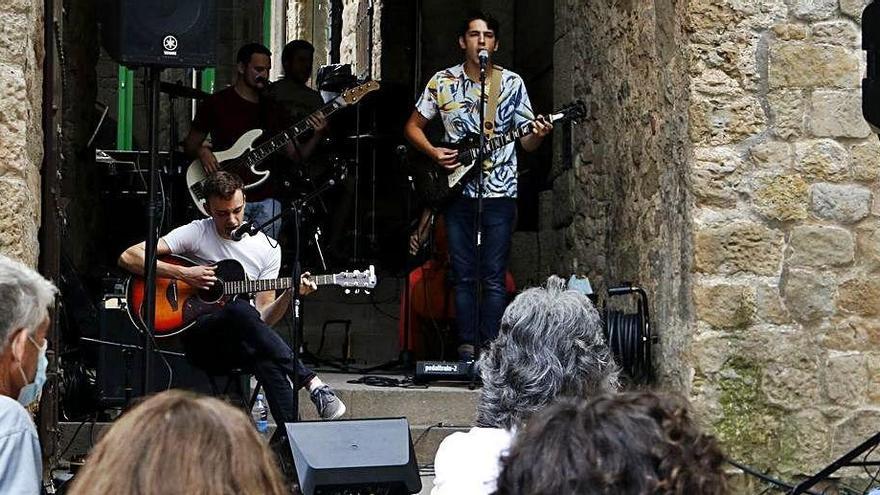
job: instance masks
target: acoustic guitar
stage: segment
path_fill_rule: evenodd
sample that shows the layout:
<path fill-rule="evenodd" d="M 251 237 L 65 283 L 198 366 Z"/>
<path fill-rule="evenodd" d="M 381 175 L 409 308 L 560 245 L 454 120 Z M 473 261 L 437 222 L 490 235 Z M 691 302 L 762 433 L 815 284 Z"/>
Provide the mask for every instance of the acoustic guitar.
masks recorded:
<path fill-rule="evenodd" d="M 230 301 L 235 299 L 238 295 L 298 287 L 299 283 L 294 284 L 290 277 L 274 279 L 248 280 L 243 267 L 237 260 L 226 259 L 216 263 L 215 275 L 218 280 L 210 289 L 199 289 L 177 279 L 161 277 L 157 277 L 155 293 L 155 325 L 154 336 L 159 337 L 167 337 L 181 333 L 192 326 L 198 317 L 217 311 Z M 368 269 L 363 271 L 346 271 L 334 274 L 314 275 L 309 278 L 317 285 L 333 285 L 358 290 L 362 289 L 366 291 L 375 287 L 377 282 L 374 266 L 370 265 Z M 145 278 L 133 274 L 128 280 L 126 286 L 127 313 L 136 326 L 143 328 L 143 307 L 145 295 Z M 182 266 L 193 266 L 199 264 L 184 257 L 176 255 L 170 255 L 159 258 L 165 262 Z"/>

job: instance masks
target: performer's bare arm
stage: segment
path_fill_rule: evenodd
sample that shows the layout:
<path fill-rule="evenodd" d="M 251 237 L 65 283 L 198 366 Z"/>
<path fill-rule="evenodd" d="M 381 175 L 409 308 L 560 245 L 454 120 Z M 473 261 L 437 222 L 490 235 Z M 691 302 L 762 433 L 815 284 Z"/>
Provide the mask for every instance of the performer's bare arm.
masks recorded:
<path fill-rule="evenodd" d="M 192 286 L 203 289 L 211 287 L 217 280 L 214 274 L 216 268 L 212 266 L 192 266 L 188 267 L 176 265 L 157 260 L 157 276 L 181 280 Z M 145 244 L 143 242 L 130 247 L 123 252 L 118 259 L 118 265 L 129 272 L 139 275 L 144 275 Z M 163 256 L 172 253 L 165 240 L 160 238 L 157 245 L 157 256 Z"/>
<path fill-rule="evenodd" d="M 436 147 L 432 145 L 425 135 L 424 130 L 429 121 L 416 110 L 414 110 L 404 127 L 404 133 L 408 141 L 420 151 L 428 156 L 437 164 L 447 170 L 452 170 L 460 166 L 458 159 L 458 152 L 452 149 L 441 147 Z"/>
<path fill-rule="evenodd" d="M 271 326 L 278 322 L 284 315 L 290 303 L 292 294 L 289 290 L 284 290 L 280 296 L 276 298 L 274 291 L 266 291 L 257 293 L 255 297 L 255 305 L 265 323 Z M 306 295 L 314 291 L 318 288 L 310 278 L 310 274 L 306 272 L 302 274 L 299 290 L 301 295 Z"/>
<path fill-rule="evenodd" d="M 200 160 L 207 173 L 212 173 L 218 170 L 219 166 L 216 158 L 210 146 L 206 143 L 207 133 L 192 127 L 184 140 L 184 150 L 187 156 L 191 158 L 196 158 Z"/>

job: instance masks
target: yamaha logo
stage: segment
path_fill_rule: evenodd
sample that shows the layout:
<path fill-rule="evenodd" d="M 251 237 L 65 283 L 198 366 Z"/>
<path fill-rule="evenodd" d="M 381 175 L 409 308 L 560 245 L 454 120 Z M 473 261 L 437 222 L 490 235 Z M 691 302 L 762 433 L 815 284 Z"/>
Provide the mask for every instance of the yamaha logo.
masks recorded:
<path fill-rule="evenodd" d="M 178 41 L 176 37 L 172 35 L 168 35 L 163 38 L 164 55 L 177 55 Z"/>

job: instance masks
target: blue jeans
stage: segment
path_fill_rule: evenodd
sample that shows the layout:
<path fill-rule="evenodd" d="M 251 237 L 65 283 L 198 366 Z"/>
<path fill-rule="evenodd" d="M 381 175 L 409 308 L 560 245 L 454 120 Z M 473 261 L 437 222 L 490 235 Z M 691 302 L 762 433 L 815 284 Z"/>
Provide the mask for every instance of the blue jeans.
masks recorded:
<path fill-rule="evenodd" d="M 475 244 L 476 230 L 477 199 L 458 197 L 451 202 L 447 208 L 445 215 L 455 297 L 456 321 L 461 344 L 473 343 L 478 335 L 480 344 L 492 340 L 497 336 L 501 318 L 507 302 L 505 279 L 508 265 L 511 240 L 516 214 L 516 200 L 512 198 L 492 198 L 483 200 L 482 228 L 482 241 L 479 267 Z M 482 282 L 482 302 L 480 309 L 479 334 L 477 328 L 476 315 L 477 285 Z"/>
<path fill-rule="evenodd" d="M 250 222 L 256 225 L 261 225 L 273 217 L 281 212 L 281 203 L 275 199 L 269 198 L 261 201 L 248 202 L 245 207 L 245 219 Z M 279 219 L 261 230 L 272 239 L 277 240 L 281 225 L 281 219 Z"/>

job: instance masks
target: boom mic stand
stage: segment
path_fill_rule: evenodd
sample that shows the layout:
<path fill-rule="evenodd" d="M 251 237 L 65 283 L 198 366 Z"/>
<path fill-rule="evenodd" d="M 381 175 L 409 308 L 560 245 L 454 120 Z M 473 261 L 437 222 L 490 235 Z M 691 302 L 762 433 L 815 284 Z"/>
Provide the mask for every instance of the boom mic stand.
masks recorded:
<path fill-rule="evenodd" d="M 290 377 L 296 388 L 293 395 L 293 407 L 296 412 L 296 421 L 299 421 L 299 394 L 300 380 L 297 364 L 300 357 L 300 342 L 299 335 L 302 327 L 301 306 L 301 296 L 299 292 L 300 280 L 302 272 L 300 259 L 301 249 L 301 219 L 303 207 L 335 185 L 337 177 L 333 177 L 317 188 L 310 194 L 294 202 L 289 207 L 262 223 L 248 226 L 240 235 L 246 234 L 253 235 L 287 215 L 293 215 L 294 235 L 293 249 L 294 257 L 291 271 L 292 295 L 290 325 L 292 330 L 291 343 L 293 371 Z"/>

